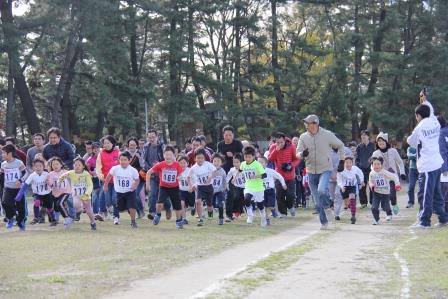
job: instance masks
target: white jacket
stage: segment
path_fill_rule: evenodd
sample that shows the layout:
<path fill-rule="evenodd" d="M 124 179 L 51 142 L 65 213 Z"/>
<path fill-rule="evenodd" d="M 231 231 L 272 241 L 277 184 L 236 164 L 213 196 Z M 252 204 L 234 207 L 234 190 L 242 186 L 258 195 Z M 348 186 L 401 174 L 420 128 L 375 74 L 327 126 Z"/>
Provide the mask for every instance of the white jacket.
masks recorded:
<path fill-rule="evenodd" d="M 275 188 L 275 180 L 279 180 L 282 186 L 286 186 L 284 178 L 276 171 L 273 169 L 269 168 L 265 168 L 266 176 L 266 177 L 263 181 L 265 188 L 266 189 L 270 189 Z"/>
<path fill-rule="evenodd" d="M 340 189 L 343 189 L 344 187 L 351 186 L 356 186 L 361 183 L 364 182 L 364 176 L 362 170 L 356 166 L 353 165 L 351 169 L 352 170 L 345 169 L 341 172 L 337 172 L 337 184 Z"/>
<path fill-rule="evenodd" d="M 443 159 L 440 153 L 439 143 L 440 125 L 434 114 L 433 106 L 426 100 L 423 104 L 430 106 L 430 117 L 422 119 L 414 129 L 411 135 L 407 139 L 408 144 L 413 147 L 417 148 L 417 170 L 421 173 L 434 171 L 440 168 L 443 163 Z"/>

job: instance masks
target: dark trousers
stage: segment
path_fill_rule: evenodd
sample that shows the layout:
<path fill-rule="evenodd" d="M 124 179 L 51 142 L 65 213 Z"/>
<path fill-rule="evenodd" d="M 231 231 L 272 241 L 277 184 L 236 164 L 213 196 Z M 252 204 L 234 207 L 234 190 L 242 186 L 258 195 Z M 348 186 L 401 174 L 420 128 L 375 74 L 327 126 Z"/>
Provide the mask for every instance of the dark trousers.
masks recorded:
<path fill-rule="evenodd" d="M 229 185 L 229 190 L 228 195 L 226 201 L 226 213 L 227 217 L 231 219 L 233 215 L 233 213 L 243 213 L 244 189 L 242 188 L 235 187 L 231 182 Z"/>
<path fill-rule="evenodd" d="M 296 185 L 295 179 L 291 180 L 286 180 L 285 182 L 288 190 L 284 190 L 280 182 L 276 180 L 275 186 L 276 184 L 276 190 L 278 209 L 280 213 L 281 214 L 286 215 L 287 213 L 287 209 L 289 209 L 293 208 L 296 196 Z"/>
<path fill-rule="evenodd" d="M 303 207 L 307 206 L 306 205 L 306 202 L 305 189 L 302 183 L 302 180 L 297 180 L 296 178 L 296 204 L 297 206 L 300 205 Z"/>
<path fill-rule="evenodd" d="M 445 203 L 445 210 L 448 214 L 448 182 L 442 182 L 441 185 L 442 195 L 444 199 Z"/>
<path fill-rule="evenodd" d="M 433 210 L 438 216 L 440 223 L 444 223 L 448 222 L 448 216 L 445 210 L 445 204 L 444 200 L 442 196 L 440 179 L 441 171 L 440 169 L 431 172 L 427 172 L 419 173 L 419 189 L 417 194 L 420 207 L 419 215 L 420 224 L 426 226 L 430 226 L 431 222 L 431 218 Z"/>
<path fill-rule="evenodd" d="M 370 168 L 364 168 L 360 170 L 362 170 L 364 177 L 364 182 L 365 186 L 361 187 L 359 191 L 360 204 L 365 205 L 367 205 L 369 202 L 372 206 L 372 199 L 373 195 L 371 190 L 367 187 L 368 185 L 369 176 L 370 172 Z M 369 189 L 369 201 L 367 198 L 367 189 Z"/>
<path fill-rule="evenodd" d="M 373 194 L 372 205 L 372 209 L 371 207 L 373 217 L 377 222 L 379 219 L 379 209 L 380 203 L 382 208 L 386 213 L 388 216 L 392 215 L 390 204 L 390 195 L 388 194 L 382 194 L 374 192 Z"/>
<path fill-rule="evenodd" d="M 24 196 L 18 201 L 14 200 L 20 190 L 18 189 L 4 188 L 3 191 L 2 201 L 2 205 L 8 220 L 13 219 L 15 216 L 17 223 L 21 223 L 25 220 L 26 214 L 26 201 Z"/>
<path fill-rule="evenodd" d="M 408 177 L 409 182 L 408 191 L 408 204 L 414 204 L 415 202 L 415 188 L 418 178 L 418 173 L 417 169 L 410 168 L 409 170 Z"/>

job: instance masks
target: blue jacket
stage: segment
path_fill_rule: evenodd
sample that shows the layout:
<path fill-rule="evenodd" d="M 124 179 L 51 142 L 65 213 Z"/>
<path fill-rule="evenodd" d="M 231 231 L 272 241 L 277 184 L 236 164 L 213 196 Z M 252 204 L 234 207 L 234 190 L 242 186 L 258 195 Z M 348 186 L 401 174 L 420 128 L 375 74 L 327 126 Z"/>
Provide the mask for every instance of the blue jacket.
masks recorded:
<path fill-rule="evenodd" d="M 442 166 L 441 171 L 444 172 L 448 171 L 448 127 L 443 127 L 445 128 L 441 128 L 439 137 L 439 141 L 440 153 L 444 161 Z"/>
<path fill-rule="evenodd" d="M 47 160 L 48 160 L 53 157 L 59 157 L 63 161 L 64 165 L 70 169 L 73 169 L 73 160 L 75 157 L 75 152 L 71 144 L 66 141 L 62 138 L 60 138 L 60 142 L 56 145 L 46 144 L 43 150 L 43 157 Z"/>

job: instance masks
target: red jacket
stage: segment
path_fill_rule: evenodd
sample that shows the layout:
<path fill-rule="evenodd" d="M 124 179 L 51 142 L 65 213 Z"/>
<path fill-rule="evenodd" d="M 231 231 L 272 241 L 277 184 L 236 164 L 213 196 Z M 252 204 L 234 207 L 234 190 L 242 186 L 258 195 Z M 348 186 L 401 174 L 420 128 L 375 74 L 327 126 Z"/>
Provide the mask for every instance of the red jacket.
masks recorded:
<path fill-rule="evenodd" d="M 285 180 L 295 180 L 295 169 L 299 163 L 299 160 L 296 155 L 296 150 L 290 139 L 286 137 L 285 142 L 285 147 L 277 151 L 275 143 L 270 146 L 268 160 L 275 164 L 275 170 L 282 175 Z M 292 171 L 286 172 L 282 169 L 282 165 L 285 163 L 291 163 L 292 167 Z"/>

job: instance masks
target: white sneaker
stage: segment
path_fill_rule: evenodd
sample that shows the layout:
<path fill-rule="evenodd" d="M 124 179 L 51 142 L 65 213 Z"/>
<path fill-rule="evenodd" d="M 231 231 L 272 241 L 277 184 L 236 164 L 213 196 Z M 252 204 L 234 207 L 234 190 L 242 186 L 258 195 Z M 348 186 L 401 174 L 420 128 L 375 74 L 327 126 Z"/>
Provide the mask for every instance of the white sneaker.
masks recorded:
<path fill-rule="evenodd" d="M 376 221 L 375 218 L 372 222 L 372 225 L 379 225 L 379 221 Z"/>
<path fill-rule="evenodd" d="M 418 223 L 416 223 L 410 226 L 411 228 L 424 229 L 431 229 L 431 226 L 426 226 L 422 225 L 419 221 Z"/>
<path fill-rule="evenodd" d="M 391 215 L 387 215 L 386 220 L 387 222 L 391 222 L 392 218 L 392 216 Z"/>
<path fill-rule="evenodd" d="M 265 217 L 261 217 L 261 227 L 266 227 L 267 225 L 267 221 Z"/>
<path fill-rule="evenodd" d="M 293 217 L 297 216 L 296 215 L 296 211 L 294 207 L 290 209 L 289 208 L 290 215 Z"/>
<path fill-rule="evenodd" d="M 247 222 L 246 220 L 247 224 L 252 224 L 253 222 L 253 216 L 247 216 Z"/>
<path fill-rule="evenodd" d="M 114 225 L 119 225 L 120 223 L 119 218 L 118 217 L 114 217 L 113 221 Z"/>
<path fill-rule="evenodd" d="M 321 225 L 320 230 L 327 230 L 328 228 L 328 222 L 326 223 Z"/>

